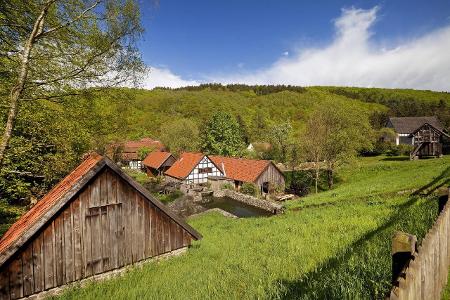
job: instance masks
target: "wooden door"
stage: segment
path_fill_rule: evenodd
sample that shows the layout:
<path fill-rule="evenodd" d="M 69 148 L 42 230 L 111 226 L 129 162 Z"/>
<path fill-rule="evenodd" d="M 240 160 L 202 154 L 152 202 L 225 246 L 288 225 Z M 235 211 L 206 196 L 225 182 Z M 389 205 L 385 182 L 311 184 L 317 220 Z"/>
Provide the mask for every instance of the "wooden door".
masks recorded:
<path fill-rule="evenodd" d="M 122 206 L 121 203 L 111 203 L 113 204 L 108 204 L 89 208 L 86 217 L 86 229 L 90 236 L 86 240 L 86 250 L 88 254 L 87 256 L 86 263 L 87 276 L 93 275 L 105 272 L 119 267 L 118 254 L 122 252 L 120 248 L 124 245 L 120 242 L 123 236 L 124 227 L 121 221 L 121 210 Z"/>

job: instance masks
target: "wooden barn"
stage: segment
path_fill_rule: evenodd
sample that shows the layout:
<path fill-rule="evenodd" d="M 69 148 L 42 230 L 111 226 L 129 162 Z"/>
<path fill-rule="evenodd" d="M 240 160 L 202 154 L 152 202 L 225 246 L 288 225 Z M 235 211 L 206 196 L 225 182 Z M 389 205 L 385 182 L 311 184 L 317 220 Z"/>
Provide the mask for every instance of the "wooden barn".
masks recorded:
<path fill-rule="evenodd" d="M 149 154 L 142 162 L 146 170 L 147 175 L 151 177 L 156 176 L 160 176 L 166 171 L 175 163 L 176 159 L 172 154 L 168 152 L 158 151 L 154 151 Z"/>
<path fill-rule="evenodd" d="M 414 147 L 410 154 L 411 159 L 429 156 L 435 156 L 440 157 L 443 153 L 443 147 L 445 140 L 450 138 L 448 134 L 444 132 L 444 128 L 436 116 L 432 116 L 430 117 L 390 117 L 386 126 L 393 129 L 396 135 L 395 140 L 396 145 L 402 144 L 411 145 Z"/>
<path fill-rule="evenodd" d="M 171 212 L 167 207 L 151 196 L 147 190 L 135 182 L 110 160 L 93 153 L 14 224 L 0 240 L 0 299 L 15 299 L 43 292 L 69 283 L 124 267 L 142 261 L 185 248 L 190 245 L 192 240 L 200 239 L 201 235 Z"/>
<path fill-rule="evenodd" d="M 218 166 L 207 156 L 201 153 L 196 153 L 184 152 L 180 157 L 165 173 L 167 181 L 176 181 L 191 184 L 199 184 L 206 183 L 209 176 L 223 176 L 222 172 Z"/>
<path fill-rule="evenodd" d="M 420 127 L 427 123 L 435 128 L 440 131 L 444 131 L 444 128 L 436 116 L 425 116 L 423 117 L 390 117 L 386 127 L 391 128 L 395 131 L 395 144 L 397 145 L 401 144 L 414 145 L 414 142 L 412 134 Z"/>
<path fill-rule="evenodd" d="M 220 169 L 225 177 L 233 180 L 236 189 L 239 190 L 244 182 L 252 183 L 258 186 L 262 193 L 268 193 L 275 188 L 285 189 L 285 179 L 281 170 L 272 162 L 268 160 L 258 160 L 239 158 L 219 156 L 210 156 L 210 158 Z"/>
<path fill-rule="evenodd" d="M 427 123 L 425 123 L 410 134 L 410 138 L 411 138 L 413 142 L 414 148 L 409 157 L 412 159 L 428 156 L 435 156 L 440 157 L 443 153 L 443 138 L 450 138 L 450 136 L 432 125 Z"/>

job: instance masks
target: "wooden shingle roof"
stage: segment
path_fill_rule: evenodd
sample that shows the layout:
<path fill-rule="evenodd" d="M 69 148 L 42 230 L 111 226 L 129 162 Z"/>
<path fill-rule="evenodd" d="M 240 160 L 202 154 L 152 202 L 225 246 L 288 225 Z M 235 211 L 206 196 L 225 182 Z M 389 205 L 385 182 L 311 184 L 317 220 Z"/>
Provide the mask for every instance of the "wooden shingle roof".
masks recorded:
<path fill-rule="evenodd" d="M 147 190 L 125 173 L 114 163 L 110 159 L 101 156 L 95 153 L 86 158 L 83 162 L 60 182 L 34 206 L 10 227 L 0 240 L 0 266 L 14 254 L 29 239 L 39 230 L 75 196 L 87 184 L 102 170 L 107 167 L 113 171 L 136 190 L 144 197 L 166 214 L 193 236 L 196 239 L 200 239 L 201 235 L 190 226 L 173 213 L 163 204 L 149 193 Z"/>
<path fill-rule="evenodd" d="M 437 129 L 441 131 L 444 129 L 442 125 L 436 116 L 427 116 L 423 117 L 390 117 L 389 122 L 397 133 L 402 134 L 409 134 L 413 132 L 426 123 L 430 124 Z"/>

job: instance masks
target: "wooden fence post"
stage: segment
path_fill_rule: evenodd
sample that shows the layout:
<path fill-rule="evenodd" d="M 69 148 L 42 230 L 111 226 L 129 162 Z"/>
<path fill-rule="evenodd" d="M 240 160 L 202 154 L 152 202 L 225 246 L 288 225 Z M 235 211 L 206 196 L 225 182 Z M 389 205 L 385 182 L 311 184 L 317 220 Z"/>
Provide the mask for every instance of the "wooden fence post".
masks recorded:
<path fill-rule="evenodd" d="M 416 236 L 406 233 L 400 231 L 396 231 L 392 239 L 392 283 L 397 286 L 398 282 L 398 278 L 403 272 L 405 267 L 413 257 L 414 252 L 415 254 L 417 240 Z"/>

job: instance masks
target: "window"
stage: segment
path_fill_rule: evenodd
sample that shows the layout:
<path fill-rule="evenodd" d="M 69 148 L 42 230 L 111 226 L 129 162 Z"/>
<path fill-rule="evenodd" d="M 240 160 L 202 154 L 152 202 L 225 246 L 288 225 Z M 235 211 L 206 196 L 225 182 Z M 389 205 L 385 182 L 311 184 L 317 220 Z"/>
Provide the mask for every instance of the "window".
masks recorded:
<path fill-rule="evenodd" d="M 198 170 L 200 174 L 208 173 L 212 173 L 212 169 L 211 167 L 207 167 L 205 168 L 199 168 L 199 170 Z"/>
<path fill-rule="evenodd" d="M 130 169 L 134 169 L 138 170 L 142 168 L 142 162 L 140 161 L 130 161 L 129 163 L 129 167 Z"/>

